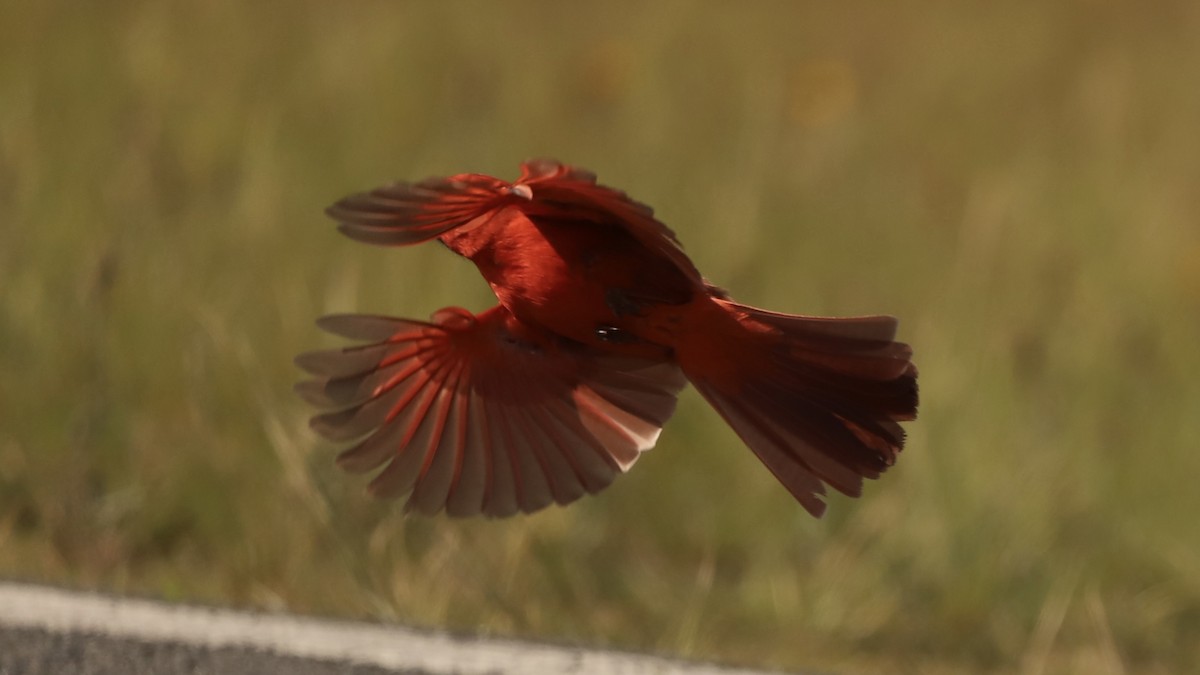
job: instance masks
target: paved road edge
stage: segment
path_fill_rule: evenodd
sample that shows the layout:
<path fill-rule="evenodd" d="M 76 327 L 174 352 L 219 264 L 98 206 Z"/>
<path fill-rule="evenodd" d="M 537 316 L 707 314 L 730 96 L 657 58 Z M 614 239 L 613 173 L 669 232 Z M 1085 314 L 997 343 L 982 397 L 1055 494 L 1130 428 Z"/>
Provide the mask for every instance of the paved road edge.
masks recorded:
<path fill-rule="evenodd" d="M 663 657 L 524 642 L 506 639 L 463 637 L 390 625 L 180 605 L 19 583 L 0 581 L 0 624 L 66 632 L 95 633 L 154 642 L 174 642 L 209 647 L 246 647 L 306 658 L 348 661 L 399 670 L 424 670 L 432 673 L 493 675 L 501 673 L 572 673 L 583 675 L 595 673 L 709 675 L 760 675 L 764 672 L 672 660 Z"/>

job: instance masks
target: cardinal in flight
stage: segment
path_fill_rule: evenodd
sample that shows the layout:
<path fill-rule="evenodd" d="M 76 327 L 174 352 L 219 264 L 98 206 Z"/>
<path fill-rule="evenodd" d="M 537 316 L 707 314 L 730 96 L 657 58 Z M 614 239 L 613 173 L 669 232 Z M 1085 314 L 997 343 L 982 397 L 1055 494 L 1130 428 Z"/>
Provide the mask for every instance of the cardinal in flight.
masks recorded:
<path fill-rule="evenodd" d="M 310 426 L 328 439 L 355 443 L 338 456 L 339 465 L 352 472 L 377 471 L 368 491 L 380 497 L 407 497 L 406 509 L 424 514 L 501 517 L 567 503 L 605 488 L 654 444 L 689 381 L 805 509 L 819 518 L 827 485 L 847 495 L 859 496 L 864 478 L 876 478 L 895 462 L 906 438 L 899 422 L 915 419 L 918 397 L 910 346 L 893 340 L 898 321 L 889 316 L 830 318 L 775 313 L 738 303 L 700 275 L 671 230 L 655 219 L 652 209 L 597 181 L 593 173 L 550 160 L 525 162 L 515 183 L 473 173 L 391 185 L 347 197 L 326 210 L 346 236 L 375 245 L 404 246 L 435 239 L 475 264 L 499 302 L 479 315 L 454 306 L 436 311 L 429 322 L 379 316 L 333 315 L 318 320 L 321 328 L 364 344 L 300 355 L 296 363 L 315 378 L 296 385 L 302 398 L 328 411 L 313 417 Z"/>

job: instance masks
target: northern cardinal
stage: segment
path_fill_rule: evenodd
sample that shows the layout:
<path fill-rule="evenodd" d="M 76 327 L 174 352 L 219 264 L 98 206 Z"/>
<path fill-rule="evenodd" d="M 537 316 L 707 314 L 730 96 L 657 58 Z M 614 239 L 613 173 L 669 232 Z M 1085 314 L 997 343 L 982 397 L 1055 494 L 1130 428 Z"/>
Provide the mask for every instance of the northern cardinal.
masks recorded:
<path fill-rule="evenodd" d="M 359 473 L 384 467 L 368 486 L 375 496 L 407 497 L 406 509 L 427 514 L 506 516 L 570 502 L 604 488 L 653 446 L 689 380 L 805 509 L 818 518 L 825 509 L 823 482 L 852 497 L 861 494 L 862 478 L 876 478 L 893 464 L 905 441 L 899 422 L 915 419 L 918 396 L 910 346 L 893 340 L 897 322 L 890 316 L 827 318 L 776 313 L 736 303 L 700 275 L 670 229 L 655 219 L 651 209 L 596 181 L 593 173 L 550 160 L 523 163 L 520 178 L 511 183 L 477 173 L 394 184 L 345 198 L 326 210 L 346 236 L 371 244 L 404 246 L 434 239 L 475 263 L 500 303 L 477 315 L 456 307 L 438 310 L 430 323 L 377 316 L 333 315 L 318 321 L 323 329 L 367 344 L 300 355 L 296 363 L 317 378 L 297 384 L 298 393 L 316 406 L 335 409 L 311 419 L 312 428 L 330 440 L 359 442 L 338 456 L 340 466 Z"/>

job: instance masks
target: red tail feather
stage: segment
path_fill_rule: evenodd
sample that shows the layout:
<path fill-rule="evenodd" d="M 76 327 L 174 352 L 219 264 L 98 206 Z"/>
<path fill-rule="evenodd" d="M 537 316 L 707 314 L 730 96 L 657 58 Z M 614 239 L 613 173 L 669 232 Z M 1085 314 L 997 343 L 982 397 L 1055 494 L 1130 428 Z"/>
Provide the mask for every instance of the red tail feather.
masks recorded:
<path fill-rule="evenodd" d="M 862 478 L 876 478 L 893 464 L 905 441 L 898 421 L 915 419 L 917 402 L 916 372 L 908 345 L 892 341 L 896 320 L 885 316 L 838 319 L 784 315 L 717 299 L 700 330 L 678 352 L 679 364 L 689 379 L 761 460 L 810 513 L 818 517 L 825 510 L 823 482 L 852 497 L 861 494 Z"/>

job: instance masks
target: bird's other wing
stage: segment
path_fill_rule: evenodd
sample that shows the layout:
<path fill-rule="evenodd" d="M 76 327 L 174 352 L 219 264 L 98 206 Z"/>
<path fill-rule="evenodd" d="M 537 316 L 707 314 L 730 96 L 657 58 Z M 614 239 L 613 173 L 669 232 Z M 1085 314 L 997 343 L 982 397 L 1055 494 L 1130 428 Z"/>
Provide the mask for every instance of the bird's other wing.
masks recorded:
<path fill-rule="evenodd" d="M 428 241 L 458 227 L 474 225 L 489 218 L 510 199 L 521 199 L 511 195 L 508 183 L 481 174 L 460 174 L 452 177 L 426 179 L 418 183 L 398 182 L 344 198 L 326 209 L 327 214 L 339 223 L 339 231 L 353 239 L 372 244 L 402 246 Z"/>
<path fill-rule="evenodd" d="M 633 236 L 644 246 L 667 259 L 688 277 L 701 284 L 701 275 L 683 250 L 674 232 L 654 217 L 653 209 L 632 199 L 622 191 L 596 183 L 596 175 L 584 169 L 567 165 L 551 159 L 535 159 L 523 163 L 521 176 L 514 185 L 527 186 L 532 194 L 528 202 L 518 207 L 531 216 L 541 216 L 547 218 L 566 217 L 573 220 L 586 219 L 600 224 L 620 227 Z"/>
<path fill-rule="evenodd" d="M 522 325 L 505 308 L 497 306 L 477 316 L 456 307 L 439 310 L 431 323 L 371 316 L 329 316 L 319 322 L 324 329 L 368 344 L 301 355 L 296 363 L 317 378 L 296 385 L 301 396 L 316 406 L 334 409 L 311 419 L 312 428 L 333 441 L 359 441 L 339 456 L 338 463 L 348 471 L 365 472 L 383 467 L 368 487 L 377 497 L 407 497 L 406 509 L 426 514 L 505 516 L 536 511 L 552 503 L 565 504 L 602 489 L 654 445 L 686 381 L 674 363 L 598 356 Z"/>

